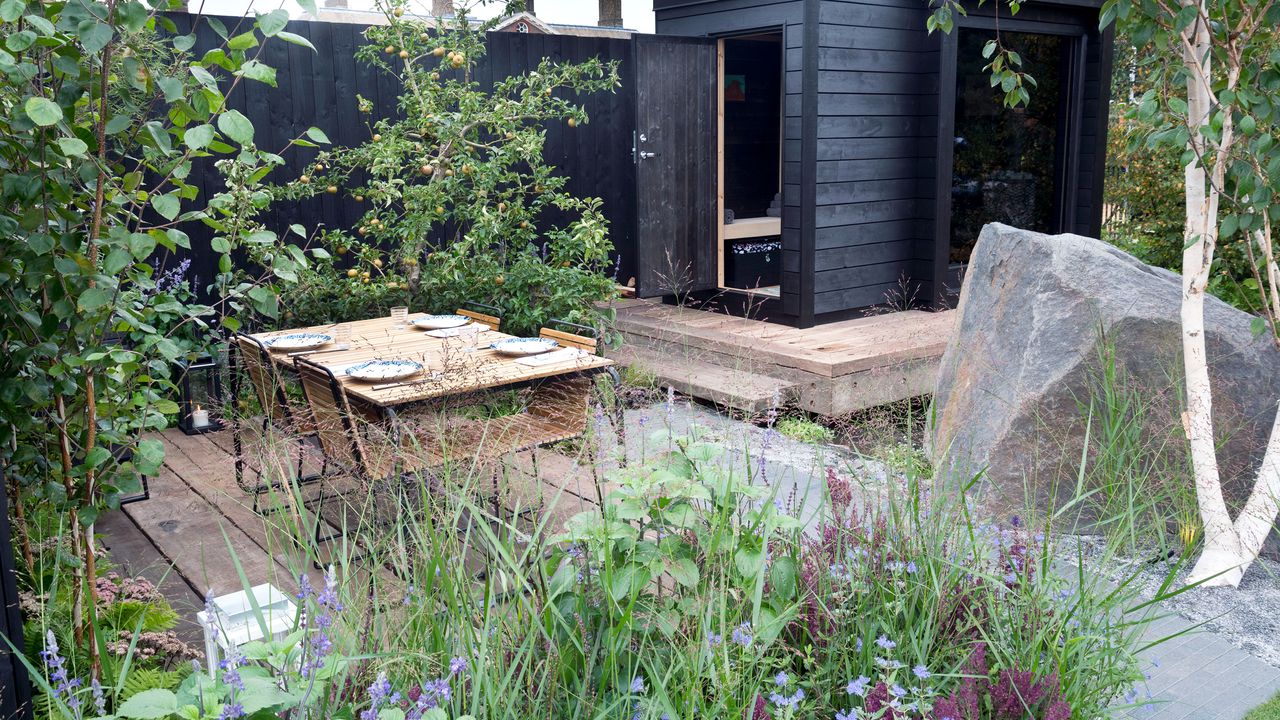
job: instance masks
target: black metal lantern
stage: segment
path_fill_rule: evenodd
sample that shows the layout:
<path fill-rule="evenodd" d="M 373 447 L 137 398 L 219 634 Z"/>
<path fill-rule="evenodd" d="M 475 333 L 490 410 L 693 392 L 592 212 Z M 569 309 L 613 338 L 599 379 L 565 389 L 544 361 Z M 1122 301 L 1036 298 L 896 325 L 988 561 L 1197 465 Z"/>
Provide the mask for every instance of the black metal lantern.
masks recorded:
<path fill-rule="evenodd" d="M 222 421 L 215 416 L 223 397 L 220 364 L 216 356 L 204 355 L 191 362 L 179 362 L 180 380 L 180 406 L 178 426 L 185 434 L 192 435 L 220 430 L 224 427 Z"/>

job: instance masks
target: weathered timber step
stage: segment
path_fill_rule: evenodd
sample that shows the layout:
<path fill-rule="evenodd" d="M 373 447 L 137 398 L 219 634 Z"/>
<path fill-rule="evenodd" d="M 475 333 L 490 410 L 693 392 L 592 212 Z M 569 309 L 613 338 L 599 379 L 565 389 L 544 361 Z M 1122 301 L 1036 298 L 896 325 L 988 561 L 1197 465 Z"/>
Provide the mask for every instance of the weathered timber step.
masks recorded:
<path fill-rule="evenodd" d="M 623 365 L 634 365 L 654 375 L 662 386 L 669 385 L 678 391 L 706 401 L 745 412 L 761 412 L 787 401 L 792 396 L 793 382 L 746 369 L 731 368 L 658 352 L 641 346 L 627 345 L 613 355 Z"/>

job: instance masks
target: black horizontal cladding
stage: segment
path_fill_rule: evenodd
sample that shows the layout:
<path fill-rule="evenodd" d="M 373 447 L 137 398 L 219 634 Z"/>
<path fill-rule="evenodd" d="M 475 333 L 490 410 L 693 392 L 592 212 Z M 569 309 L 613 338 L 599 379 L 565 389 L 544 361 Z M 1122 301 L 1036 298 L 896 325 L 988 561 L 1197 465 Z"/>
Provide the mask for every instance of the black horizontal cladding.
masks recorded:
<path fill-rule="evenodd" d="M 799 269 L 803 204 L 802 198 L 804 169 L 799 146 L 803 136 L 803 53 L 805 38 L 804 10 L 807 0 L 716 0 L 712 2 L 654 2 L 657 31 L 663 34 L 730 37 L 734 35 L 758 31 L 783 31 L 783 102 L 782 237 L 784 251 L 790 251 L 793 265 L 782 277 L 780 291 L 783 314 L 795 317 L 800 311 L 801 273 Z"/>
<path fill-rule="evenodd" d="M 903 277 L 919 277 L 923 259 L 931 257 L 924 242 L 932 226 L 933 149 L 936 124 L 939 54 L 926 32 L 927 5 L 915 0 L 821 0 L 818 60 L 818 150 L 816 166 L 815 253 L 815 314 L 830 314 L 886 302 L 886 293 L 899 291 Z"/>
<path fill-rule="evenodd" d="M 395 79 L 355 58 L 355 51 L 365 44 L 365 25 L 292 20 L 286 29 L 311 41 L 317 51 L 275 39 L 267 40 L 259 59 L 277 70 L 277 87 L 242 80 L 228 96 L 228 107 L 241 111 L 254 123 L 257 146 L 281 153 L 286 163 L 268 175 L 268 182 L 289 182 L 306 173 L 321 149 L 296 147 L 280 152 L 313 125 L 326 133 L 335 146 L 354 146 L 369 140 L 373 119 L 401 116 L 396 100 L 400 89 Z M 568 179 L 566 190 L 581 197 L 601 197 L 613 241 L 621 257 L 621 280 L 633 274 L 634 183 L 630 158 L 633 96 L 629 89 L 629 40 L 571 36 L 530 36 L 518 33 L 492 33 L 486 38 L 487 54 L 478 65 L 475 78 L 484 87 L 497 78 L 534 69 L 543 56 L 580 61 L 592 57 L 620 60 L 623 86 L 618 92 L 578 96 L 591 121 L 571 131 L 549 126 L 545 157 Z M 295 202 L 276 202 L 260 216 L 267 228 L 283 234 L 295 223 L 311 231 L 319 228 L 351 230 L 369 209 L 339 188 L 339 192 Z M 200 288 L 216 274 L 217 256 L 209 247 L 213 232 L 201 223 L 187 222 L 180 228 L 192 236 L 191 273 Z M 202 54 L 223 42 L 210 26 L 186 13 L 170 15 L 183 35 L 195 27 L 196 43 L 193 53 Z M 208 157 L 195 161 L 190 177 L 206 198 L 222 190 L 223 181 Z M 245 18 L 217 18 L 235 33 L 247 29 Z M 357 110 L 357 94 L 372 102 L 373 112 L 365 116 Z M 547 222 L 562 223 L 564 218 L 548 216 Z"/>

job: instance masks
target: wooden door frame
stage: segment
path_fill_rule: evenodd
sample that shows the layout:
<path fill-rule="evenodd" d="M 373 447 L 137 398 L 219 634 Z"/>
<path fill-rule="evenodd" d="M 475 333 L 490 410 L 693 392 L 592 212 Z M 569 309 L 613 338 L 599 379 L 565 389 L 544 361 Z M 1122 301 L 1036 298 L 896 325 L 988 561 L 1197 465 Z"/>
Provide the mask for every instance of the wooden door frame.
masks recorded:
<path fill-rule="evenodd" d="M 734 32 L 730 34 L 715 36 L 716 46 L 716 124 L 717 140 L 716 163 L 716 283 L 718 292 L 740 293 L 755 297 L 775 299 L 738 288 L 730 288 L 725 286 L 725 264 L 724 139 L 725 102 L 724 97 L 725 61 L 725 41 L 760 35 L 777 35 L 779 39 L 779 93 L 777 110 L 779 115 L 777 193 L 781 199 L 784 191 L 783 174 L 785 151 L 786 111 L 785 105 L 786 87 L 786 25 L 779 25 Z M 781 291 L 782 277 L 778 284 Z M 785 208 L 785 197 L 781 205 Z"/>
<path fill-rule="evenodd" d="M 954 167 L 955 99 L 958 64 L 958 36 L 962 29 L 991 30 L 1030 34 L 1051 35 L 1072 39 L 1068 51 L 1070 76 L 1067 80 L 1067 136 L 1064 140 L 1064 152 L 1062 174 L 1066 182 L 1059 190 L 1061 232 L 1076 231 L 1074 217 L 1079 194 L 1079 151 L 1086 80 L 1085 76 L 1089 29 L 1087 25 L 1073 26 L 1046 23 L 1029 19 L 1014 19 L 969 15 L 957 17 L 953 32 L 943 34 L 940 53 L 934 213 L 935 217 L 932 303 L 940 308 L 946 300 L 945 286 L 950 274 L 951 189 Z"/>

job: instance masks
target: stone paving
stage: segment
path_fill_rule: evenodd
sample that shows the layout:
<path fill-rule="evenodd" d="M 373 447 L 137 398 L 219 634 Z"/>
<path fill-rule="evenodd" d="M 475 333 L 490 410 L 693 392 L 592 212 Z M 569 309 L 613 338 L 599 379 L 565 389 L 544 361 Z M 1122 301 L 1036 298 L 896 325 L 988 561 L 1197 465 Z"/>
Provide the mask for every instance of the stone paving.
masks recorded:
<path fill-rule="evenodd" d="M 1136 702 L 1151 703 L 1127 710 L 1123 716 L 1140 720 L 1241 720 L 1252 709 L 1280 691 L 1280 669 L 1234 646 L 1224 638 L 1177 615 L 1172 615 L 1155 620 L 1147 630 L 1147 639 L 1153 640 L 1178 635 L 1146 651 L 1143 656 L 1152 663 L 1148 670 L 1149 677 L 1145 688 L 1139 688 Z"/>

